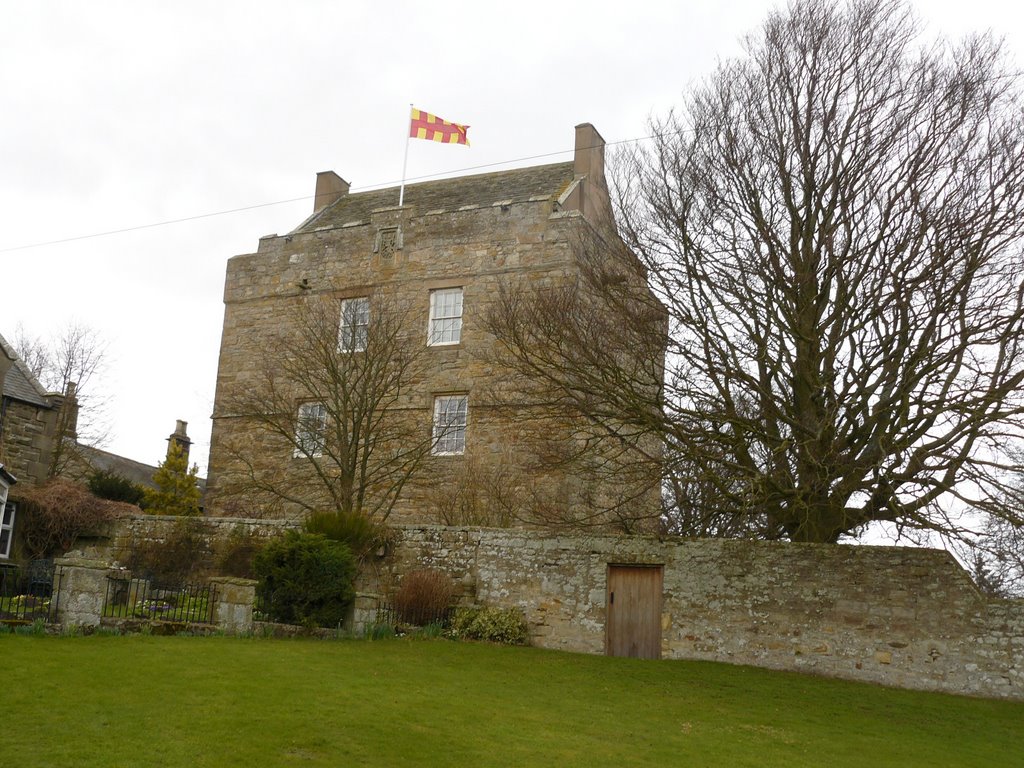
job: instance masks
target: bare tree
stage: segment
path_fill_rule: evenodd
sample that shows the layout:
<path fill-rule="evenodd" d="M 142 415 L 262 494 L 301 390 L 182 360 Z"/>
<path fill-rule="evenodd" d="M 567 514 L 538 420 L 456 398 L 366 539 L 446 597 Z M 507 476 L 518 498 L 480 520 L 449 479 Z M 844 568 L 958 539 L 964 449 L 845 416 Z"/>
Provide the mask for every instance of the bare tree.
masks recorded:
<path fill-rule="evenodd" d="M 985 594 L 995 597 L 1024 597 L 1024 526 L 1017 524 L 1013 520 L 993 515 L 985 515 L 977 526 L 978 530 L 974 536 L 948 540 L 943 543 L 964 565 L 978 586 Z M 1007 503 L 1015 505 L 1019 510 L 1024 496 L 1024 491 L 1018 482 L 1017 486 L 1008 492 Z"/>
<path fill-rule="evenodd" d="M 643 267 L 613 233 L 581 224 L 571 245 L 575 262 L 572 277 L 536 287 L 517 283 L 505 284 L 493 301 L 483 326 L 499 340 L 492 353 L 502 368 L 519 374 L 501 382 L 491 396 L 505 408 L 521 408 L 524 414 L 517 421 L 520 440 L 532 445 L 527 454 L 537 458 L 531 473 L 554 469 L 574 482 L 568 492 L 571 503 L 536 495 L 527 506 L 529 522 L 557 528 L 609 528 L 625 532 L 652 532 L 660 528 L 664 423 L 661 406 L 666 336 L 664 308 L 648 289 Z"/>
<path fill-rule="evenodd" d="M 83 324 L 73 322 L 66 325 L 59 334 L 49 341 L 29 335 L 21 325 L 17 327 L 13 345 L 18 355 L 47 391 L 63 394 L 67 400 L 58 417 L 56 437 L 48 471 L 50 478 L 59 475 L 80 464 L 77 449 L 80 445 L 99 446 L 107 439 L 107 398 L 94 390 L 97 383 L 104 375 L 106 368 L 107 345 L 95 330 Z"/>
<path fill-rule="evenodd" d="M 998 44 L 986 36 L 922 46 L 917 24 L 904 4 L 890 0 L 797 0 L 785 11 L 772 13 L 759 33 L 747 39 L 744 58 L 724 62 L 706 82 L 695 88 L 682 109 L 652 123 L 653 141 L 621 155 L 615 172 L 620 235 L 644 265 L 651 290 L 667 309 L 669 340 L 664 392 L 658 401 L 629 386 L 631 370 L 615 355 L 591 354 L 593 370 L 583 371 L 580 353 L 558 348 L 558 339 L 587 338 L 592 317 L 563 312 L 559 323 L 529 342 L 549 341 L 540 354 L 509 333 L 502 337 L 564 394 L 572 391 L 554 361 L 560 356 L 591 388 L 572 395 L 595 424 L 614 412 L 624 422 L 662 435 L 671 477 L 683 498 L 695 487 L 727 519 L 748 516 L 751 533 L 800 541 L 833 542 L 875 521 L 889 521 L 904 529 L 963 533 L 962 511 L 979 510 L 1019 525 L 1021 517 L 1002 491 L 1018 465 L 1007 448 L 1021 437 L 1024 397 L 1024 284 L 1020 267 L 1024 229 L 1024 125 L 1017 77 L 1005 69 Z M 608 277 L 607 254 L 594 251 L 585 289 L 606 303 L 622 293 Z M 640 345 L 648 327 L 619 312 Z"/>
<path fill-rule="evenodd" d="M 457 470 L 439 475 L 426 491 L 424 501 L 437 523 L 450 526 L 470 526 L 509 527 L 529 520 L 530 480 L 517 466 L 516 457 L 507 447 L 496 456 L 468 456 Z"/>
<path fill-rule="evenodd" d="M 405 485 L 430 450 L 432 438 L 410 398 L 410 386 L 422 376 L 422 341 L 413 332 L 419 325 L 408 321 L 408 310 L 379 293 L 346 310 L 337 299 L 312 295 L 299 302 L 289 324 L 262 343 L 265 365 L 257 378 L 239 385 L 225 396 L 225 418 L 234 421 L 227 447 L 235 466 L 226 473 L 221 505 L 234 497 L 270 510 L 284 506 L 307 511 L 334 511 L 348 515 L 364 515 L 380 523 L 386 520 Z"/>
<path fill-rule="evenodd" d="M 980 541 L 973 554 L 974 572 L 981 587 L 993 595 L 1008 597 L 1024 597 L 1024 526 L 1016 525 L 1005 519 L 997 517 L 990 517 L 983 530 Z"/>

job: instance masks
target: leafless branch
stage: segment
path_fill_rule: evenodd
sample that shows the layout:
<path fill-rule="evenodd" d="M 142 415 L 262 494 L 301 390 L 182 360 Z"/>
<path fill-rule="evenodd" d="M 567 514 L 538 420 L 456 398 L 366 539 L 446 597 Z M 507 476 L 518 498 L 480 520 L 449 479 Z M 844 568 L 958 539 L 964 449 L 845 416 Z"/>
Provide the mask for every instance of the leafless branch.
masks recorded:
<path fill-rule="evenodd" d="M 406 310 L 380 293 L 371 298 L 371 314 L 362 350 L 348 352 L 339 341 L 339 302 L 331 297 L 305 297 L 281 329 L 263 340 L 264 364 L 256 379 L 237 383 L 224 399 L 224 416 L 246 423 L 227 447 L 234 466 L 227 474 L 225 497 L 242 495 L 278 509 L 283 505 L 308 511 L 334 510 L 348 514 L 363 514 L 380 521 L 386 520 L 402 490 L 431 447 L 429 430 L 415 418 L 408 400 L 410 384 L 422 376 L 422 343 L 412 338 Z M 302 404 L 316 405 L 319 422 L 304 425 L 298 416 Z"/>

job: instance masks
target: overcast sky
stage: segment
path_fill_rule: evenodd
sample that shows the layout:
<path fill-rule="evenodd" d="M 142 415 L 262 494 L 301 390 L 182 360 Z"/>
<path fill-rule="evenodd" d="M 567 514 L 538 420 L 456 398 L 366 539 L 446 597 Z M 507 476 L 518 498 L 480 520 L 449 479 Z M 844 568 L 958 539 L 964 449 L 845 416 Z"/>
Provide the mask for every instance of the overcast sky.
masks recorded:
<path fill-rule="evenodd" d="M 108 370 L 92 387 L 108 398 L 111 434 L 104 448 L 150 464 L 161 460 L 176 419 L 188 420 L 194 458 L 205 474 L 222 318 L 223 282 L 227 258 L 256 250 L 259 236 L 290 231 L 311 212 L 316 171 L 335 170 L 357 190 L 399 183 L 409 104 L 470 126 L 471 148 L 414 141 L 409 152 L 409 178 L 571 160 L 574 124 L 591 121 L 610 143 L 642 139 L 648 114 L 662 114 L 680 102 L 683 91 L 713 70 L 717 59 L 738 54 L 740 36 L 755 29 L 773 3 L 748 1 L 439 3 L 350 1 L 236 2 L 61 2 L 0 0 L 0 332 L 11 340 L 19 323 L 29 335 L 51 337 L 72 321 L 90 326 L 108 343 Z M 1024 61 L 1024 26 L 1017 6 L 1004 0 L 917 3 L 929 33 L 953 36 L 990 29 L 1005 40 L 1018 65 Z"/>

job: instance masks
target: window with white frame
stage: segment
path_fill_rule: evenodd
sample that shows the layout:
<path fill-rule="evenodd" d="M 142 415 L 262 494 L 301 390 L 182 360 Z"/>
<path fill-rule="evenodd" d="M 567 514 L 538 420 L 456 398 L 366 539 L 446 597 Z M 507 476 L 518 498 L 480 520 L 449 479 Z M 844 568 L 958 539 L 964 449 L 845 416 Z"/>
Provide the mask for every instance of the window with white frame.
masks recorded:
<path fill-rule="evenodd" d="M 15 504 L 12 502 L 6 502 L 7 489 L 0 485 L 0 510 L 2 510 L 2 523 L 0 523 L 0 559 L 5 559 L 9 558 L 13 537 L 13 533 L 15 514 Z"/>
<path fill-rule="evenodd" d="M 428 334 L 428 345 L 448 345 L 459 344 L 461 339 L 462 316 L 463 310 L 463 289 L 459 287 L 434 290 L 430 292 L 430 316 Z"/>
<path fill-rule="evenodd" d="M 338 350 L 344 352 L 353 352 L 364 351 L 367 345 L 370 309 L 368 297 L 342 299 L 339 327 Z"/>
<path fill-rule="evenodd" d="M 457 455 L 464 454 L 466 445 L 466 435 L 468 404 L 468 397 L 464 395 L 447 395 L 435 397 L 434 404 L 433 431 L 433 442 L 432 453 L 436 455 Z"/>
<path fill-rule="evenodd" d="M 296 424 L 295 445 L 293 455 L 297 457 L 306 456 L 318 456 L 323 453 L 326 437 L 327 413 L 325 405 L 321 403 L 310 402 L 299 405 Z"/>

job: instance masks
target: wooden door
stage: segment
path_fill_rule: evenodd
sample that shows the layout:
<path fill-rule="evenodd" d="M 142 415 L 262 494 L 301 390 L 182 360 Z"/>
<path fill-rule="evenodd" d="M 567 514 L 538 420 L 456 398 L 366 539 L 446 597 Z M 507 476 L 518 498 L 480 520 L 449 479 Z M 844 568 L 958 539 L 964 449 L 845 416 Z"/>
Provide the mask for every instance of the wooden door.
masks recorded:
<path fill-rule="evenodd" d="M 606 653 L 610 655 L 650 659 L 661 658 L 661 622 L 663 571 L 662 566 L 641 566 L 609 565 L 607 580 Z"/>

